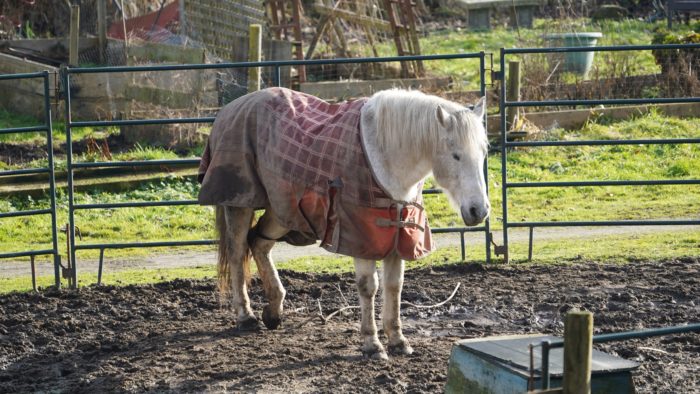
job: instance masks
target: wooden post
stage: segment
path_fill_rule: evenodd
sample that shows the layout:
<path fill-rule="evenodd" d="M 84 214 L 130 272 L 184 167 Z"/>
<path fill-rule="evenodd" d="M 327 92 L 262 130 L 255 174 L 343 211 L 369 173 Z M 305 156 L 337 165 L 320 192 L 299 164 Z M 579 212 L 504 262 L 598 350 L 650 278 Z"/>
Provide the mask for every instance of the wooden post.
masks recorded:
<path fill-rule="evenodd" d="M 69 44 L 69 65 L 74 66 L 78 66 L 79 62 L 79 35 L 80 7 L 77 5 L 71 5 L 70 22 L 70 28 L 69 35 L 70 33 Z"/>
<path fill-rule="evenodd" d="M 98 41 L 98 51 L 100 64 L 105 65 L 107 62 L 107 38 L 106 15 L 106 0 L 97 0 L 97 19 Z"/>
<path fill-rule="evenodd" d="M 262 26 L 259 24 L 250 24 L 249 29 L 248 62 L 261 62 L 262 44 Z M 251 92 L 260 90 L 261 67 L 248 67 L 248 91 Z"/>
<path fill-rule="evenodd" d="M 512 102 L 520 100 L 520 88 L 521 84 L 520 73 L 520 61 L 509 61 L 508 68 L 508 77 L 506 91 L 506 99 Z M 518 112 L 518 108 L 507 108 L 506 126 L 508 130 L 513 130 Z"/>
<path fill-rule="evenodd" d="M 571 312 L 567 314 L 565 324 L 563 394 L 589 394 L 591 390 L 592 337 L 593 331 L 593 315 L 589 312 Z"/>
<path fill-rule="evenodd" d="M 128 58 L 128 37 L 126 27 L 126 21 L 127 17 L 126 12 L 124 5 L 124 1 L 120 0 L 120 6 L 122 14 L 122 27 L 124 38 L 124 57 L 126 61 Z"/>
<path fill-rule="evenodd" d="M 179 15 L 180 21 L 179 32 L 180 36 L 184 37 L 187 36 L 187 15 L 185 9 L 185 0 L 179 0 Z"/>

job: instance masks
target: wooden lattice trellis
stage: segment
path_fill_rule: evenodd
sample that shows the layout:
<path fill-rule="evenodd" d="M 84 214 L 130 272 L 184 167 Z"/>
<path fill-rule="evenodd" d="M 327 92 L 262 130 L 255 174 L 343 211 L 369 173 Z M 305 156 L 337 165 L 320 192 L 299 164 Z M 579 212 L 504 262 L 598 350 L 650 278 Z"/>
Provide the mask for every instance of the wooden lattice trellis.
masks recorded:
<path fill-rule="evenodd" d="M 319 42 L 324 39 L 329 43 L 338 57 L 351 57 L 346 37 L 348 26 L 355 31 L 362 32 L 374 55 L 378 56 L 376 45 L 379 35 L 392 35 L 399 56 L 420 55 L 416 13 L 416 2 L 412 0 L 317 0 L 312 9 L 320 14 L 321 18 L 316 25 L 316 31 L 309 45 L 305 55 L 301 55 L 301 7 L 300 0 L 268 0 L 268 7 L 271 23 L 270 28 L 278 38 L 288 37 L 298 47 L 295 57 L 309 59 L 313 56 Z M 404 77 L 425 75 L 422 61 L 401 62 L 402 73 Z"/>

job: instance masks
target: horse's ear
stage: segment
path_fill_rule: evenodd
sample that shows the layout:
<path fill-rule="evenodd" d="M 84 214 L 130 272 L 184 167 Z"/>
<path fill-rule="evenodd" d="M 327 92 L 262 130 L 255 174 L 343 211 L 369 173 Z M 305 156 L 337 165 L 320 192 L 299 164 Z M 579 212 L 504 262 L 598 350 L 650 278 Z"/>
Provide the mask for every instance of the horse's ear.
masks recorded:
<path fill-rule="evenodd" d="M 486 101 L 486 96 L 482 96 L 484 97 L 481 97 L 472 110 L 476 117 L 480 119 L 482 119 L 484 115 L 485 111 Z"/>
<path fill-rule="evenodd" d="M 438 121 L 443 127 L 448 129 L 452 122 L 451 115 L 446 111 L 445 111 L 439 104 L 436 109 L 436 117 Z"/>

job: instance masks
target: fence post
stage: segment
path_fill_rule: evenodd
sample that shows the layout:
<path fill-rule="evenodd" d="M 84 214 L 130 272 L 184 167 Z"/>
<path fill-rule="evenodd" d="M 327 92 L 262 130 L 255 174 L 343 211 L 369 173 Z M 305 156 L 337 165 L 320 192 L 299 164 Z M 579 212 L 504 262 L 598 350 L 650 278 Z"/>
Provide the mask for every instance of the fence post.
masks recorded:
<path fill-rule="evenodd" d="M 79 62 L 79 31 L 80 11 L 80 7 L 77 5 L 71 5 L 70 22 L 70 28 L 69 32 L 70 36 L 69 43 L 69 64 L 72 66 L 77 66 Z"/>
<path fill-rule="evenodd" d="M 262 28 L 260 24 L 250 24 L 249 29 L 248 62 L 261 62 L 262 42 Z M 248 91 L 251 92 L 260 90 L 261 67 L 248 67 Z"/>
<path fill-rule="evenodd" d="M 506 98 L 510 102 L 520 101 L 521 80 L 520 65 L 520 61 L 509 61 L 508 66 L 508 74 Z M 507 126 L 508 130 L 513 130 L 514 128 L 519 108 L 517 107 L 510 107 L 507 112 Z"/>
<path fill-rule="evenodd" d="M 591 390 L 592 337 L 593 329 L 593 315 L 589 312 L 571 312 L 567 314 L 565 322 L 564 345 L 564 361 L 563 394 L 589 394 Z"/>

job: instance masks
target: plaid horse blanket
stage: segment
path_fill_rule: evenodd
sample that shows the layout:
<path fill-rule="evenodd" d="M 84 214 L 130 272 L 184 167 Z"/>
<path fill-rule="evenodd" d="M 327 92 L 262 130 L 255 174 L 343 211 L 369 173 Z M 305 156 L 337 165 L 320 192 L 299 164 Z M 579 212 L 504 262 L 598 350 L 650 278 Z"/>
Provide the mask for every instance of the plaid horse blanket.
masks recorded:
<path fill-rule="evenodd" d="M 432 240 L 420 192 L 416 202 L 400 202 L 392 200 L 376 181 L 362 147 L 360 128 L 360 112 L 367 99 L 331 104 L 313 96 L 283 88 L 270 88 L 241 97 L 224 107 L 217 116 L 200 164 L 200 183 L 199 203 L 203 205 L 223 205 L 261 209 L 270 207 L 278 218 L 291 232 L 284 240 L 294 244 L 307 244 L 320 240 L 321 246 L 332 252 L 365 259 L 381 259 L 394 252 L 409 260 L 416 259 L 432 251 Z"/>

